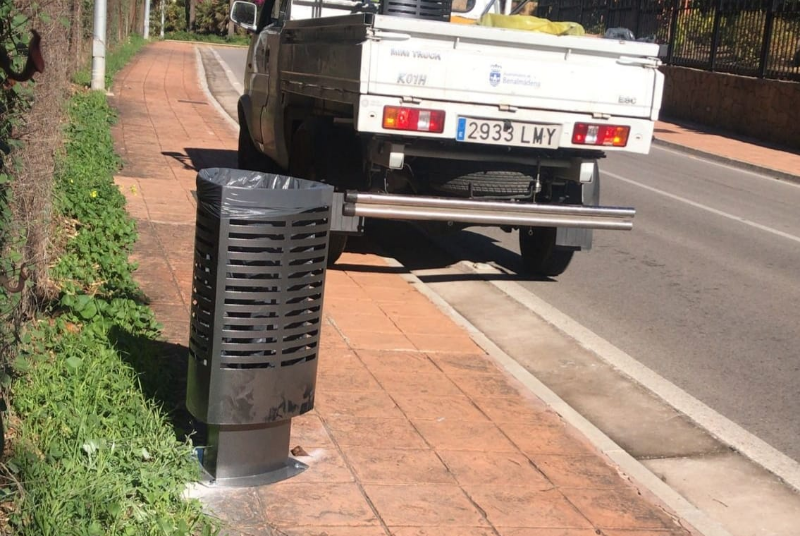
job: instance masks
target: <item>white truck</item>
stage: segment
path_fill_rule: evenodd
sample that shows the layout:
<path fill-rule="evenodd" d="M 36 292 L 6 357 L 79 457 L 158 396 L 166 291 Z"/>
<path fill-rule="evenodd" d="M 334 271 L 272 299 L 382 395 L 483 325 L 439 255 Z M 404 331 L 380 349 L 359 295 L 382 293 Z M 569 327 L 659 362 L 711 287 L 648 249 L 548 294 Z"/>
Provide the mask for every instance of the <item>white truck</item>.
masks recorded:
<path fill-rule="evenodd" d="M 466 0 L 452 6 L 448 0 L 267 0 L 262 7 L 237 0 L 231 11 L 232 21 L 252 32 L 239 111 L 239 168 L 279 173 L 331 183 L 338 191 L 329 255 L 333 263 L 345 248 L 347 234 L 361 232 L 364 217 L 440 222 L 457 229 L 475 225 L 498 226 L 510 232 L 518 228 L 523 265 L 530 274 L 556 277 L 566 269 L 575 251 L 591 248 L 592 229 L 631 230 L 634 209 L 599 206 L 599 177 L 597 163 L 608 152 L 648 153 L 664 87 L 656 44 L 567 36 L 482 26 L 473 23 L 485 13 L 510 11 L 497 0 Z"/>

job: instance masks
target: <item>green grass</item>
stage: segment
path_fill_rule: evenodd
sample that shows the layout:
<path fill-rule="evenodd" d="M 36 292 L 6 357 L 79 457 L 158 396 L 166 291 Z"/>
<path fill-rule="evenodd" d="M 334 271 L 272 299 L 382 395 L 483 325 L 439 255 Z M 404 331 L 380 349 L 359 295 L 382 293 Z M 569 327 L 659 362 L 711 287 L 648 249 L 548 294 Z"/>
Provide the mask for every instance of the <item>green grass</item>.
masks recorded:
<path fill-rule="evenodd" d="M 130 60 L 147 42 L 143 37 L 137 34 L 131 34 L 127 40 L 123 41 L 115 46 L 113 50 L 106 58 L 106 69 L 105 80 L 106 88 L 110 88 L 115 74 L 125 66 Z M 75 74 L 74 83 L 87 87 L 91 84 L 91 69 L 84 69 Z"/>
<path fill-rule="evenodd" d="M 201 34 L 185 31 L 171 32 L 165 33 L 165 39 L 183 41 L 193 41 L 217 44 L 225 44 L 245 46 L 249 45 L 250 41 L 250 37 L 246 35 L 235 35 L 231 37 L 225 36 L 220 36 L 212 34 Z"/>
<path fill-rule="evenodd" d="M 174 421 L 183 406 L 180 383 L 186 367 L 165 358 L 159 338 L 159 327 L 151 310 L 143 303 L 127 257 L 136 239 L 135 225 L 125 210 L 125 199 L 112 180 L 119 163 L 110 134 L 113 115 L 102 92 L 82 91 L 70 99 L 65 153 L 56 176 L 57 209 L 64 220 L 74 222 L 65 250 L 51 273 L 62 289 L 61 298 L 25 330 L 19 354 L 13 364 L 15 374 L 11 385 L 15 440 L 7 467 L 22 488 L 15 493 L 6 488 L 4 499 L 14 498 L 16 507 L 9 520 L 17 534 L 49 536 L 162 535 L 204 535 L 216 533 L 216 524 L 202 514 L 199 503 L 181 498 L 185 485 L 199 476 L 191 444 L 182 431 L 176 432 Z M 109 72 L 114 73 L 125 63 L 122 59 L 109 57 Z"/>

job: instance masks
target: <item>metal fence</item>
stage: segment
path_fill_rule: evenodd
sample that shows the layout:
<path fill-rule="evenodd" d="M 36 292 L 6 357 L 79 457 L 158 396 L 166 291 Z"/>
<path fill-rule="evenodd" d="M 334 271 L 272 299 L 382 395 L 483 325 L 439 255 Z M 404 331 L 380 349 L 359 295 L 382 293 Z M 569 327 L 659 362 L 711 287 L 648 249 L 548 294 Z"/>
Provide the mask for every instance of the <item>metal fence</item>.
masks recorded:
<path fill-rule="evenodd" d="M 800 81 L 800 0 L 539 0 L 536 16 L 558 21 L 578 21 L 589 33 L 604 34 L 609 28 L 628 28 L 636 38 L 662 44 L 662 58 L 668 64 L 755 77 Z"/>

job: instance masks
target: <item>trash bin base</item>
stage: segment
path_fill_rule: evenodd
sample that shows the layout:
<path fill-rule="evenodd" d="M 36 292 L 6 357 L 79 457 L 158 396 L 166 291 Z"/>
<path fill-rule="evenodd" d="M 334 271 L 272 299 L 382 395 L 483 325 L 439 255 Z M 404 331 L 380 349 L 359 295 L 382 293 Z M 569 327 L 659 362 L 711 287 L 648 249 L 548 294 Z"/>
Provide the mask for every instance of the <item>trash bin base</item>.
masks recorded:
<path fill-rule="evenodd" d="M 200 459 L 206 482 L 225 487 L 244 487 L 264 485 L 287 479 L 304 471 L 308 466 L 289 456 L 291 420 L 259 425 L 208 425 L 208 445 L 204 450 Z"/>

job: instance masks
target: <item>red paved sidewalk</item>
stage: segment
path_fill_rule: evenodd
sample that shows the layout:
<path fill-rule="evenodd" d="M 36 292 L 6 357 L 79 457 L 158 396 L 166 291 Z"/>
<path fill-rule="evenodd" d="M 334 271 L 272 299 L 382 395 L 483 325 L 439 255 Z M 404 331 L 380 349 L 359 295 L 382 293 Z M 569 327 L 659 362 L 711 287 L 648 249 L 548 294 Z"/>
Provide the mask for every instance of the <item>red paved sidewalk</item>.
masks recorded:
<path fill-rule="evenodd" d="M 740 140 L 732 136 L 718 133 L 714 133 L 700 127 L 694 128 L 665 121 L 658 121 L 655 130 L 655 139 L 677 147 L 713 157 L 734 164 L 740 163 L 746 166 L 752 166 L 755 170 L 778 177 L 800 181 L 800 154 L 780 150 Z"/>
<path fill-rule="evenodd" d="M 228 534 L 319 536 L 683 536 L 691 533 L 545 405 L 504 372 L 457 325 L 375 255 L 349 253 L 343 257 L 339 268 L 328 272 L 316 410 L 294 420 L 293 445 L 303 446 L 309 469 L 296 478 L 272 486 L 206 494 L 203 501 L 226 522 Z M 114 102 L 121 114 L 113 135 L 126 164 L 117 180 L 142 235 L 133 254 L 140 267 L 136 275 L 172 343 L 187 344 L 195 204 L 193 195 L 196 167 L 235 166 L 236 133 L 217 114 L 198 87 L 194 47 L 185 43 L 150 44 L 117 78 Z"/>

